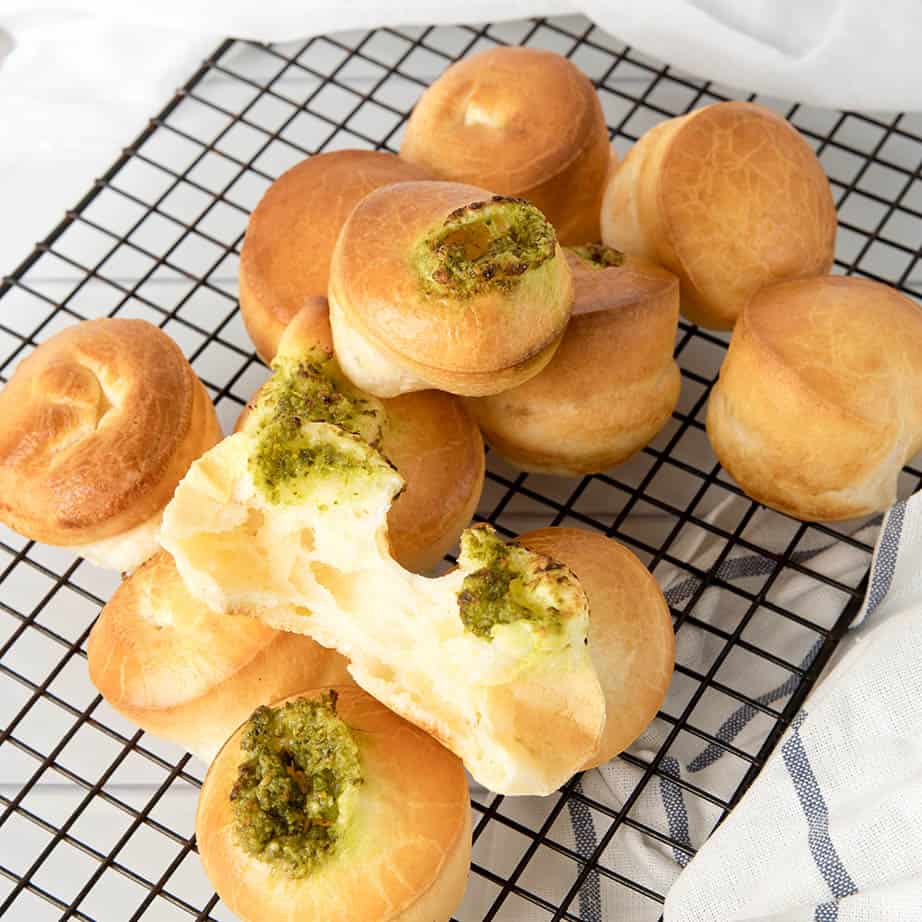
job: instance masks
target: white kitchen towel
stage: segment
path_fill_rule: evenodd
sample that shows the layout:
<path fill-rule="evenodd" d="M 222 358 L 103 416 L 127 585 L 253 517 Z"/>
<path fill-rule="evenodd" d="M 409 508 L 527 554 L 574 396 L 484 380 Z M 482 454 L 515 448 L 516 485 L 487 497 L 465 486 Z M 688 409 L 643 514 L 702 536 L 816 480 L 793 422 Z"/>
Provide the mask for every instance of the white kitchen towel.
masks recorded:
<path fill-rule="evenodd" d="M 719 747 L 682 732 L 630 810 L 629 818 L 701 851 L 689 864 L 688 854 L 624 824 L 597 855 L 612 819 L 591 809 L 588 799 L 616 812 L 633 793 L 644 769 L 622 759 L 583 776 L 578 789 L 588 800 L 571 799 L 547 835 L 582 857 L 597 857 L 602 866 L 667 896 L 665 922 L 877 922 L 922 920 L 922 740 L 922 536 L 922 495 L 893 507 L 880 534 L 866 603 L 813 694 L 747 795 L 709 841 L 704 841 L 722 814 L 720 808 L 669 780 L 670 775 L 726 800 L 732 796 L 747 765 Z M 587 876 L 570 911 L 586 922 L 655 922 L 661 909 L 646 896 L 594 871 Z M 721 695 L 708 695 L 695 710 L 691 723 L 745 752 L 757 751 L 772 723 L 756 709 Z M 786 610 L 808 613 L 809 621 L 830 628 L 842 611 L 843 595 L 820 580 L 786 567 L 772 588 L 771 599 Z M 718 674 L 722 685 L 744 690 L 757 702 L 780 709 L 796 688 L 796 677 L 781 678 L 770 661 L 729 657 Z M 811 543 L 802 538 L 792 559 L 815 573 L 856 586 L 868 565 L 867 555 L 852 544 L 818 536 Z M 744 639 L 806 669 L 820 649 L 796 622 L 775 614 L 750 622 Z M 567 892 L 577 872 L 574 862 L 541 848 L 529 864 L 522 885 L 552 902 Z M 721 580 L 754 591 L 778 565 L 770 558 L 742 550 L 722 561 L 717 572 Z M 475 860 L 503 874 L 522 850 L 498 822 L 490 822 L 475 847 Z M 677 661 L 706 673 L 723 640 L 683 628 L 677 633 Z M 746 533 L 753 544 L 780 554 L 791 538 L 790 521 L 761 508 Z M 707 571 L 725 544 L 718 536 L 698 529 L 670 553 Z M 708 588 L 695 605 L 695 616 L 725 630 L 733 628 L 727 590 Z M 670 604 L 679 609 L 701 587 L 683 570 L 656 571 Z M 501 811 L 531 829 L 538 829 L 549 809 L 545 799 L 505 800 Z M 628 752 L 645 764 L 653 760 L 673 725 L 658 719 Z M 730 497 L 708 517 L 722 530 L 731 531 L 746 500 Z M 677 675 L 664 709 L 667 714 L 680 712 L 688 695 L 688 681 Z M 472 918 L 490 903 L 492 890 L 475 879 L 467 899 Z M 522 900 L 507 917 L 522 922 L 546 919 L 545 911 Z M 853 533 L 864 543 L 872 543 L 880 521 L 872 520 Z"/>
<path fill-rule="evenodd" d="M 922 497 L 916 496 L 890 510 L 877 546 L 867 598 L 851 631 L 822 679 L 745 798 L 695 858 L 673 888 L 667 901 L 666 922 L 834 922 L 919 922 L 922 918 L 922 549 Z"/>
<path fill-rule="evenodd" d="M 55 0 L 47 6 L 55 10 L 88 11 L 126 22 L 139 22 L 199 34 L 221 34 L 278 41 L 343 29 L 391 25 L 492 21 L 553 13 L 584 13 L 605 30 L 644 51 L 695 74 L 756 91 L 823 105 L 851 108 L 913 109 L 921 105 L 917 89 L 922 68 L 917 50 L 922 41 L 922 6 L 915 0 L 802 0 L 798 2 L 719 0 L 469 0 L 435 3 L 430 0 L 405 0 L 397 6 L 368 0 L 348 2 L 284 0 L 256 5 L 249 0 L 162 0 L 149 4 L 127 4 L 120 0 Z M 44 5 L 40 0 L 0 0 L 0 10 L 31 11 Z"/>

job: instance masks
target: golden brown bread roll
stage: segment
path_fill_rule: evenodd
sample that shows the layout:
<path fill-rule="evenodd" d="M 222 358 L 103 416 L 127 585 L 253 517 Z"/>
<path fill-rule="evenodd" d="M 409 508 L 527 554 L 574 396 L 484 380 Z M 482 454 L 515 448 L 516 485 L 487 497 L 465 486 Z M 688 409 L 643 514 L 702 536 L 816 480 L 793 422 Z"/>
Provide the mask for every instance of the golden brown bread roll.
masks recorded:
<path fill-rule="evenodd" d="M 637 557 L 624 546 L 598 533 L 573 528 L 551 527 L 523 534 L 516 542 L 531 550 L 563 563 L 575 574 L 587 595 L 590 613 L 588 640 L 590 654 L 601 683 L 606 703 L 606 721 L 594 754 L 587 759 L 582 769 L 589 769 L 605 763 L 624 750 L 646 729 L 663 703 L 674 669 L 675 639 L 671 616 L 664 597 L 655 580 Z"/>
<path fill-rule="evenodd" d="M 434 740 L 355 687 L 311 691 L 259 711 L 229 739 L 210 768 L 201 791 L 196 821 L 197 844 L 207 875 L 225 904 L 245 922 L 296 920 L 323 922 L 438 922 L 449 919 L 461 901 L 469 875 L 471 832 L 469 793 L 461 762 Z"/>
<path fill-rule="evenodd" d="M 567 59 L 549 51 L 518 47 L 496 47 L 471 56 L 452 65 L 420 98 L 410 117 L 400 152 L 401 157 L 445 179 L 481 186 L 499 194 L 524 197 L 538 207 L 555 226 L 562 244 L 575 244 L 600 238 L 599 213 L 609 163 L 615 160 L 599 99 L 589 79 Z"/>
<path fill-rule="evenodd" d="M 779 284 L 758 293 L 743 312 L 734 331 L 720 375 L 709 399 L 707 433 L 720 462 L 750 496 L 767 505 L 804 520 L 840 520 L 884 510 L 895 500 L 898 474 L 903 464 L 922 447 L 922 312 L 911 300 L 886 285 L 850 277 L 828 277 Z"/>
<path fill-rule="evenodd" d="M 551 226 L 536 208 L 520 200 L 506 199 L 472 186 L 438 182 L 417 182 L 391 185 L 370 193 L 350 214 L 336 243 L 330 277 L 330 312 L 337 357 L 348 378 L 367 392 L 383 398 L 432 387 L 459 394 L 476 395 L 496 393 L 529 379 L 548 363 L 566 327 L 573 296 L 570 272 Z"/>
<path fill-rule="evenodd" d="M 239 281 L 240 308 L 244 323 L 259 355 L 268 363 L 274 357 L 279 339 L 287 324 L 310 296 L 327 296 L 330 261 L 336 239 L 345 220 L 358 202 L 373 190 L 390 183 L 432 178 L 428 172 L 384 151 L 343 150 L 315 155 L 289 169 L 270 186 L 250 216 L 240 258 Z"/>
<path fill-rule="evenodd" d="M 627 459 L 649 442 L 667 421 L 677 402 L 681 378 L 673 354 L 678 319 L 679 287 L 675 276 L 640 257 L 625 257 L 608 248 L 595 246 L 566 251 L 573 275 L 575 298 L 572 316 L 561 345 L 545 369 L 527 382 L 496 395 L 465 400 L 491 446 L 514 465 L 528 471 L 566 475 L 578 475 L 602 471 Z"/>
<path fill-rule="evenodd" d="M 351 684 L 343 657 L 306 637 L 273 630 L 252 617 L 223 615 L 213 612 L 188 593 L 169 554 L 162 550 L 122 582 L 103 610 L 90 633 L 87 647 L 90 678 L 111 707 L 146 731 L 179 743 L 209 763 L 229 736 L 256 707 L 304 689 L 321 685 Z"/>
<path fill-rule="evenodd" d="M 163 331 L 145 321 L 117 318 L 84 321 L 49 338 L 21 363 L 0 395 L 0 520 L 29 539 L 68 547 L 100 565 L 129 571 L 156 551 L 160 514 L 192 462 L 222 437 L 212 402 L 178 346 Z"/>
<path fill-rule="evenodd" d="M 758 289 L 777 282 L 823 275 L 832 267 L 837 218 L 828 181 L 811 147 L 787 121 L 769 110 L 744 101 L 715 104 L 657 125 L 641 138 L 609 181 L 602 208 L 602 239 L 611 247 L 650 259 L 680 276 L 682 312 L 692 322 L 714 329 L 731 329 L 742 309 Z"/>
<path fill-rule="evenodd" d="M 407 569 L 421 573 L 433 569 L 456 543 L 461 532 L 470 522 L 482 492 L 485 466 L 483 444 L 479 431 L 458 399 L 446 393 L 428 390 L 381 401 L 384 412 L 381 448 L 406 481 L 406 487 L 388 512 L 388 532 L 392 554 Z M 279 344 L 279 355 L 304 356 L 317 346 L 332 355 L 332 342 L 326 298 L 313 298 L 293 318 Z M 239 431 L 248 415 L 250 407 L 244 407 L 234 430 Z"/>

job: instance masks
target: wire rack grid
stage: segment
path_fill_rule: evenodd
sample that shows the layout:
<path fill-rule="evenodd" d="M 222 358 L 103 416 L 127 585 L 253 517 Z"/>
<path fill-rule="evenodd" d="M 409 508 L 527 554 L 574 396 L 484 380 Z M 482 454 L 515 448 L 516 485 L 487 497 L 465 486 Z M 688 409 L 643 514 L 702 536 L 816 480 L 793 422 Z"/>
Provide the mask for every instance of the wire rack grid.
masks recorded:
<path fill-rule="evenodd" d="M 637 458 L 606 474 L 569 481 L 517 473 L 492 456 L 479 516 L 509 535 L 542 525 L 561 524 L 600 530 L 631 546 L 657 576 L 672 571 L 684 588 L 670 596 L 679 646 L 676 680 L 658 721 L 664 730 L 655 749 L 624 754 L 637 780 L 616 805 L 590 795 L 577 777 L 527 812 L 518 799 L 476 794 L 473 877 L 479 885 L 458 911 L 461 922 L 500 919 L 594 920 L 600 917 L 585 887 L 630 893 L 636 918 L 659 919 L 666 886 L 612 857 L 620 835 L 629 834 L 685 864 L 701 843 L 682 830 L 653 828 L 635 809 L 649 788 L 667 785 L 708 806 L 714 825 L 734 806 L 766 760 L 853 616 L 862 595 L 862 580 L 813 568 L 811 548 L 836 542 L 850 547 L 866 570 L 871 544 L 848 529 L 793 522 L 748 502 L 712 458 L 704 436 L 703 412 L 727 339 L 681 322 L 675 349 L 683 377 L 682 399 L 668 427 Z M 496 43 L 536 45 L 564 53 L 594 79 L 619 153 L 656 122 L 718 100 L 755 97 L 693 78 L 625 46 L 579 16 L 492 25 L 388 29 L 339 34 L 281 46 L 225 40 L 66 217 L 0 287 L 0 377 L 7 380 L 18 362 L 48 335 L 88 317 L 141 316 L 161 326 L 180 343 L 213 397 L 226 430 L 265 374 L 242 327 L 236 303 L 237 259 L 248 214 L 273 178 L 305 156 L 346 146 L 397 150 L 404 122 L 419 93 L 453 60 Z M 204 769 L 192 757 L 130 726 L 102 701 L 86 679 L 85 640 L 116 579 L 61 549 L 42 547 L 3 530 L 0 543 L 0 916 L 15 920 L 232 919 L 206 881 L 194 852 L 194 804 Z M 831 179 L 840 215 L 836 271 L 887 281 L 918 299 L 922 204 L 922 117 L 834 112 L 758 98 L 790 119 L 816 149 Z M 732 782 L 718 791 L 684 778 L 669 765 L 682 738 L 716 748 L 736 766 Z M 757 730 L 743 743 L 708 725 L 703 705 L 715 695 L 755 717 Z M 833 598 L 833 616 L 804 610 L 777 589 L 791 573 Z M 750 627 L 766 621 L 798 630 L 798 647 L 780 652 L 751 639 Z M 576 810 L 592 813 L 598 834 L 589 847 L 567 845 L 559 824 Z M 775 669 L 785 692 L 770 699 L 746 683 L 747 662 Z M 691 534 L 717 545 L 707 566 L 698 566 L 683 549 Z M 742 580 L 732 578 L 728 562 L 741 553 L 757 556 L 765 565 Z M 682 639 L 710 649 L 707 667 L 682 662 Z M 767 516 L 782 537 L 767 545 L 755 525 Z M 922 471 L 909 466 L 900 485 L 904 494 L 919 486 Z"/>

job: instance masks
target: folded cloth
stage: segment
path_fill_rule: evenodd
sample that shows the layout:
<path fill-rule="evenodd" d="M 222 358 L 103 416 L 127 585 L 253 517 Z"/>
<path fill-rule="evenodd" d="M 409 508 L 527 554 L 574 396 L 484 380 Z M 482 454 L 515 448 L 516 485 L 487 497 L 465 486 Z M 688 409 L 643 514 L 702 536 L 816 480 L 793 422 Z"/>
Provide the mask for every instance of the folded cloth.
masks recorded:
<path fill-rule="evenodd" d="M 922 498 L 894 507 L 877 552 L 868 603 L 840 647 L 843 652 L 807 702 L 806 709 L 741 803 L 705 844 L 724 811 L 705 795 L 730 800 L 750 765 L 719 746 L 684 731 L 676 735 L 658 769 L 629 806 L 629 821 L 608 838 L 613 815 L 627 803 L 675 725 L 658 718 L 624 757 L 585 775 L 546 835 L 558 844 L 660 894 L 668 893 L 666 922 L 714 922 L 833 919 L 834 897 L 842 898 L 839 920 L 922 919 L 922 899 L 908 915 L 906 899 L 918 897 L 922 882 L 908 879 L 922 869 L 922 850 L 909 847 L 920 838 L 922 799 L 910 804 L 914 774 L 922 770 L 922 752 L 907 737 L 922 719 L 922 643 L 914 643 L 904 623 L 894 624 L 885 638 L 868 643 L 905 606 L 892 601 L 914 579 L 922 605 L 922 581 L 910 564 L 922 554 Z M 833 627 L 847 597 L 821 578 L 858 586 L 870 559 L 858 544 L 808 532 L 798 539 L 792 560 L 804 569 L 785 567 L 772 583 L 769 600 L 823 628 Z M 656 902 L 602 872 L 589 873 L 569 910 L 585 922 L 656 922 L 662 909 Z M 756 753 L 774 722 L 750 705 L 709 689 L 694 710 L 689 723 L 741 751 Z M 654 571 L 673 609 L 681 611 L 692 600 L 695 619 L 732 632 L 749 603 L 718 585 L 702 590 L 698 579 L 679 567 L 659 567 Z M 719 683 L 779 711 L 798 686 L 797 676 L 737 648 L 725 659 L 716 676 Z M 806 669 L 822 645 L 819 635 L 773 611 L 752 617 L 742 636 L 745 641 Z M 717 532 L 732 532 L 750 502 L 731 496 L 707 516 L 716 532 L 687 528 L 669 553 L 702 572 L 714 565 L 726 544 Z M 530 861 L 519 884 L 555 904 L 566 894 L 579 870 L 575 861 L 541 848 Z M 719 582 L 756 593 L 778 566 L 777 560 L 737 547 L 716 566 Z M 475 844 L 474 861 L 501 874 L 509 873 L 522 846 L 500 822 L 491 821 Z M 677 633 L 677 662 L 699 674 L 706 673 L 727 641 L 685 622 Z M 744 530 L 747 543 L 780 555 L 790 543 L 796 522 L 760 508 Z M 498 812 L 536 831 L 551 809 L 546 798 L 505 799 Z M 681 714 L 698 683 L 678 671 L 663 709 L 669 715 Z M 496 891 L 476 877 L 467 898 L 472 917 L 491 903 Z M 523 922 L 548 918 L 543 909 L 520 901 L 508 918 Z M 869 546 L 880 526 L 877 519 L 858 528 L 851 537 Z M 658 841 L 638 826 L 664 833 L 687 849 Z M 853 906 L 873 904 L 871 913 L 847 915 Z M 650 530 L 663 527 L 652 517 Z M 897 549 L 901 566 L 894 577 Z"/>
<path fill-rule="evenodd" d="M 866 601 L 824 675 L 749 792 L 690 864 L 669 893 L 665 915 L 666 922 L 833 922 L 914 922 L 922 917 L 922 672 L 922 498 L 919 494 L 889 511 L 876 548 Z"/>
<path fill-rule="evenodd" d="M 695 74 L 749 90 L 840 108 L 915 109 L 920 105 L 916 88 L 922 75 L 922 63 L 916 51 L 922 40 L 922 7 L 914 0 L 803 0 L 796 4 L 765 1 L 741 4 L 736 0 L 511 0 L 474 0 L 434 3 L 429 0 L 407 0 L 396 6 L 365 0 L 345 4 L 328 0 L 306 4 L 301 0 L 279 0 L 269 5 L 255 5 L 247 0 L 160 0 L 155 4 L 126 4 L 120 0 L 55 0 L 45 5 L 48 9 L 87 12 L 120 20 L 198 34 L 225 34 L 278 42 L 337 30 L 395 25 L 493 21 L 554 13 L 585 13 L 604 30 L 636 47 Z M 32 11 L 43 6 L 35 0 L 3 0 L 0 9 Z"/>

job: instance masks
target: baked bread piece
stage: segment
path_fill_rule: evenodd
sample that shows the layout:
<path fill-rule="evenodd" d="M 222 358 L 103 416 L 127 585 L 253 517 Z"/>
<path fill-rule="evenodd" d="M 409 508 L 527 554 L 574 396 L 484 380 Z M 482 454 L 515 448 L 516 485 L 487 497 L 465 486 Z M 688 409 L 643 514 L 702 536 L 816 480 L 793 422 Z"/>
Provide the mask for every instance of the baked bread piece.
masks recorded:
<path fill-rule="evenodd" d="M 575 298 L 572 316 L 559 349 L 544 370 L 524 384 L 491 396 L 466 399 L 466 404 L 492 447 L 511 463 L 526 471 L 574 476 L 603 471 L 623 461 L 648 444 L 669 418 L 678 399 L 682 379 L 673 357 L 678 318 L 679 288 L 676 277 L 642 258 L 623 255 L 606 247 L 595 245 L 566 250 L 573 275 Z"/>
<path fill-rule="evenodd" d="M 348 687 L 311 691 L 259 711 L 230 738 L 208 771 L 200 796 L 196 822 L 197 845 L 207 876 L 226 905 L 245 922 L 278 922 L 297 919 L 330 922 L 432 922 L 449 919 L 461 902 L 470 872 L 471 822 L 468 788 L 461 762 L 426 734 L 399 718 L 361 690 Z"/>
<path fill-rule="evenodd" d="M 743 308 L 758 290 L 773 283 L 827 274 L 832 266 L 836 228 L 836 214 L 828 180 L 811 147 L 787 121 L 770 110 L 748 102 L 717 103 L 657 125 L 639 140 L 609 181 L 602 208 L 602 240 L 611 247 L 652 260 L 680 277 L 682 313 L 692 322 L 714 329 L 731 329 Z"/>
<path fill-rule="evenodd" d="M 327 295 L 330 261 L 338 233 L 353 207 L 372 190 L 391 183 L 432 178 L 428 172 L 384 151 L 343 150 L 318 154 L 290 168 L 270 186 L 250 216 L 240 258 L 239 291 L 241 313 L 248 332 L 261 358 L 269 364 L 274 356 L 281 333 L 309 297 Z"/>
<path fill-rule="evenodd" d="M 434 580 L 407 573 L 388 553 L 387 514 L 404 481 L 380 452 L 381 417 L 373 401 L 336 383 L 322 356 L 296 371 L 279 367 L 242 431 L 224 440 L 197 463 L 180 486 L 166 514 L 162 537 L 191 593 L 219 612 L 258 607 L 257 616 L 272 626 L 308 634 L 347 657 L 354 680 L 389 707 L 433 734 L 461 757 L 473 775 L 489 789 L 508 794 L 547 794 L 597 756 L 606 726 L 606 697 L 589 644 L 589 603 L 581 583 L 562 562 L 516 545 L 507 545 L 486 525 L 463 532 L 458 569 Z M 639 582 L 636 595 L 648 598 L 649 577 L 628 567 L 627 582 Z M 609 664 L 613 671 L 626 668 L 620 660 Z M 293 402 L 292 387 L 303 396 Z M 662 600 L 653 606 L 655 622 Z"/>
<path fill-rule="evenodd" d="M 146 321 L 114 318 L 81 322 L 52 336 L 21 362 L 0 396 L 0 521 L 32 540 L 68 547 L 98 565 L 129 571 L 155 552 L 161 512 L 192 461 L 222 438 L 212 402 L 178 346 L 161 330 Z"/>
<path fill-rule="evenodd" d="M 591 81 L 567 59 L 553 52 L 523 47 L 497 47 L 472 55 L 450 66 L 421 97 L 410 116 L 400 151 L 401 157 L 447 180 L 480 186 L 496 193 L 526 198 L 540 209 L 554 225 L 562 244 L 575 244 L 600 238 L 599 213 L 608 167 L 615 159 L 601 106 Z"/>
<path fill-rule="evenodd" d="M 922 311 L 908 298 L 886 285 L 851 277 L 829 277 L 779 284 L 758 293 L 740 317 L 708 406 L 707 432 L 718 459 L 749 496 L 771 507 L 803 520 L 841 520 L 885 510 L 895 501 L 899 470 L 922 446 Z"/>
<path fill-rule="evenodd" d="M 329 294 L 332 330 L 338 359 L 349 379 L 370 393 L 383 398 L 432 387 L 459 394 L 478 395 L 499 392 L 529 379 L 547 364 L 560 342 L 573 300 L 571 275 L 551 225 L 534 206 L 471 186 L 439 182 L 398 183 L 370 193 L 350 214 L 338 239 L 331 268 Z"/>
<path fill-rule="evenodd" d="M 664 597 L 655 580 L 638 558 L 624 546 L 596 532 L 562 527 L 551 527 L 530 532 L 517 539 L 517 544 L 558 561 L 571 569 L 586 593 L 590 611 L 588 649 L 601 683 L 606 703 L 605 725 L 595 750 L 581 768 L 590 769 L 608 762 L 635 741 L 654 718 L 662 704 L 672 677 L 675 659 L 675 637 L 670 613 Z"/>
<path fill-rule="evenodd" d="M 313 686 L 351 684 L 343 657 L 304 636 L 273 630 L 250 616 L 229 617 L 213 612 L 188 593 L 170 555 L 162 550 L 123 581 L 102 611 L 89 636 L 87 648 L 90 679 L 112 708 L 146 731 L 180 744 L 209 763 L 229 736 L 256 707 Z"/>
<path fill-rule="evenodd" d="M 483 488 L 485 463 L 482 437 L 478 429 L 458 399 L 443 392 L 428 390 L 380 401 L 382 416 L 381 450 L 402 475 L 407 484 L 388 512 L 388 533 L 392 555 L 406 568 L 416 572 L 431 571 L 455 545 L 463 529 L 471 522 Z M 293 319 L 283 334 L 278 351 L 279 360 L 296 362 L 318 348 L 332 356 L 332 342 L 326 298 L 312 298 Z M 238 419 L 235 432 L 242 428 L 250 412 L 248 405 Z M 251 404 L 260 398 L 258 391 Z"/>

